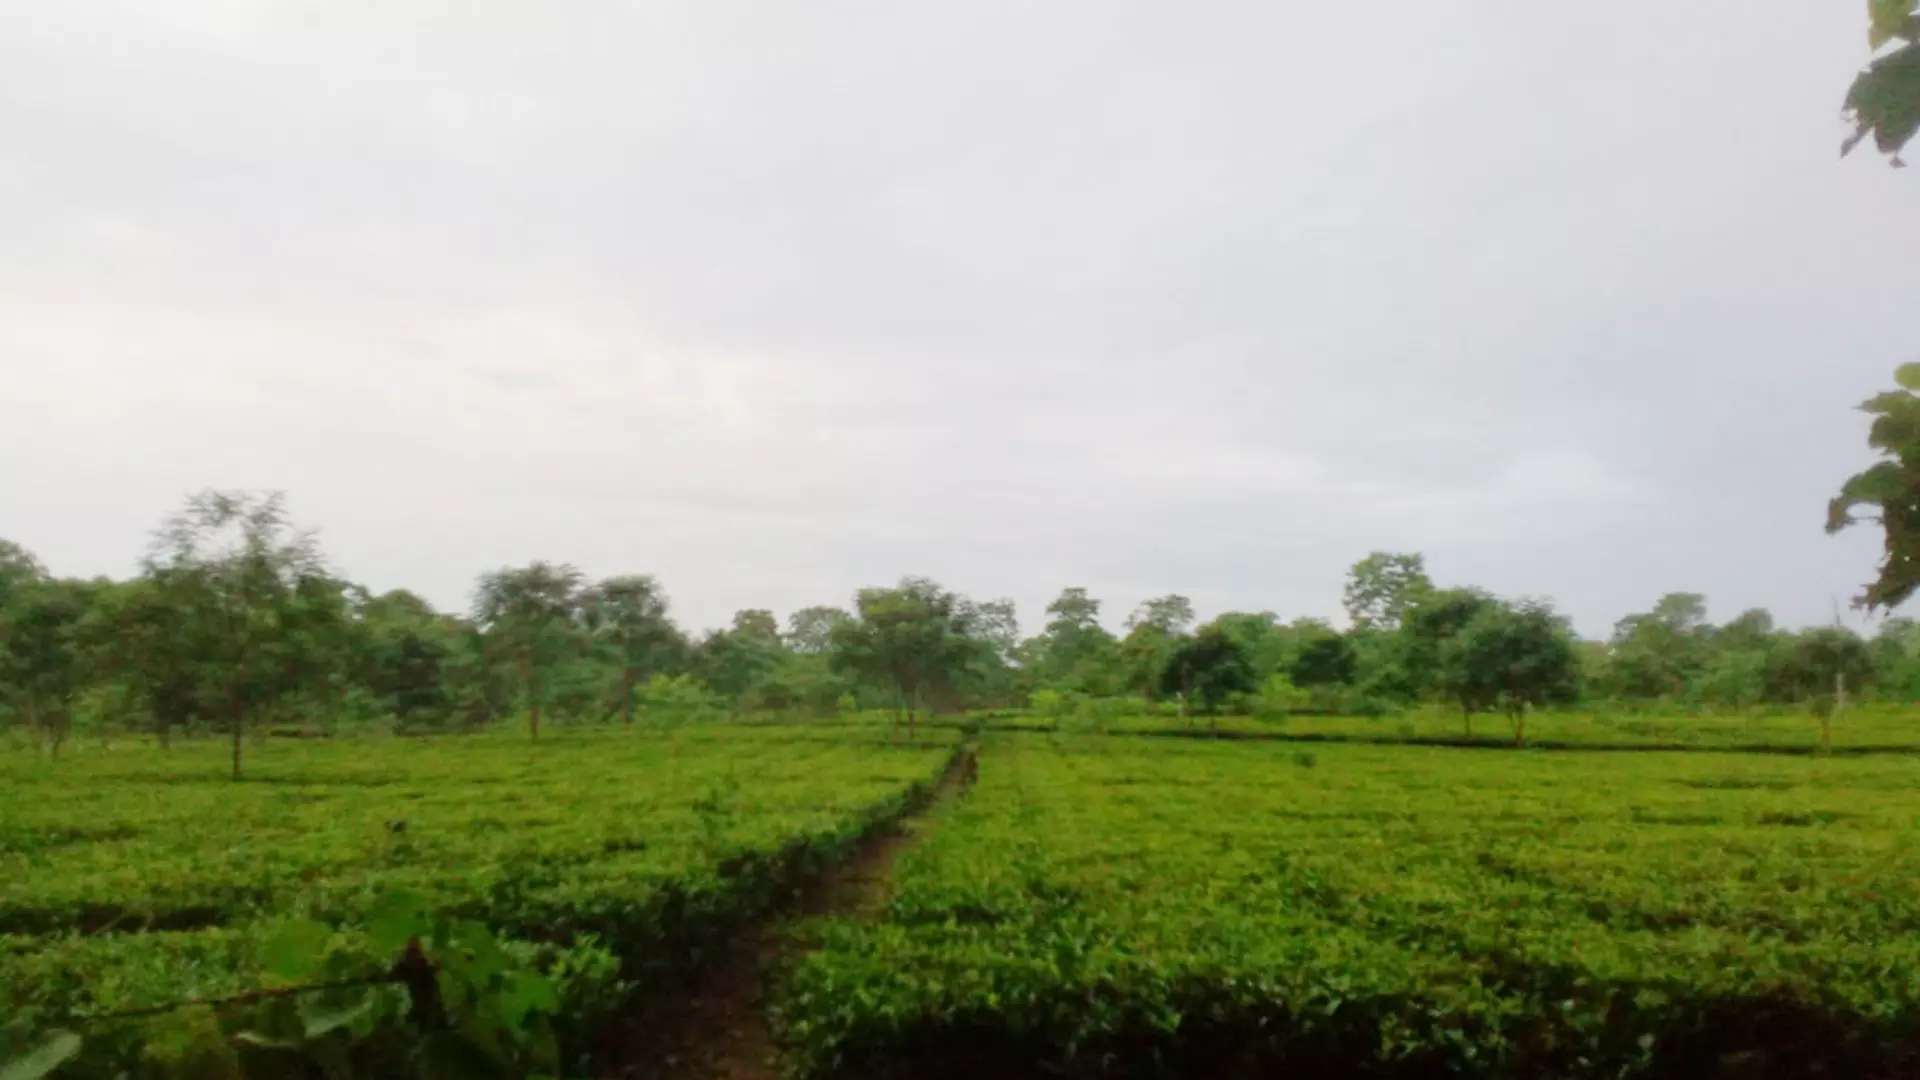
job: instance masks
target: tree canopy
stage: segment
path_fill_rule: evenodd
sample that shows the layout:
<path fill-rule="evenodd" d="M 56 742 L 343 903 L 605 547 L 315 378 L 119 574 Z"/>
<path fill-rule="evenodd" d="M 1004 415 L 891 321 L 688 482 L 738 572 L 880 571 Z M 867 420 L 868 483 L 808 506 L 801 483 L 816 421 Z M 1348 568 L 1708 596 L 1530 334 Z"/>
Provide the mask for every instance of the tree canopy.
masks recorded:
<path fill-rule="evenodd" d="M 972 613 L 962 599 L 924 578 L 906 578 L 896 587 L 862 589 L 857 596 L 854 617 L 834 628 L 834 665 L 841 670 L 875 682 L 891 690 L 894 702 L 911 720 L 922 708 L 957 698 L 973 668 L 987 650 L 981 640 L 973 636 Z"/>
<path fill-rule="evenodd" d="M 1354 565 L 1350 571 L 1343 595 L 1344 607 L 1351 622 L 1357 629 L 1397 630 L 1407 613 L 1434 587 L 1426 574 L 1423 555 L 1404 553 L 1374 552 Z"/>
<path fill-rule="evenodd" d="M 1868 0 L 1869 18 L 1868 41 L 1876 56 L 1856 77 L 1846 95 L 1843 109 L 1855 128 L 1842 143 L 1842 156 L 1870 137 L 1879 152 L 1888 156 L 1896 166 L 1903 164 L 1900 153 L 1920 129 L 1920 5 L 1913 0 Z"/>
<path fill-rule="evenodd" d="M 1672 591 L 1619 621 L 1604 641 L 1579 641 L 1548 605 L 1430 581 L 1421 555 L 1376 552 L 1354 565 L 1345 595 L 1352 628 L 1268 611 L 1227 611 L 1198 626 L 1192 602 L 1173 592 L 1137 606 L 1121 639 L 1101 622 L 1102 601 L 1083 586 L 1061 590 L 1038 633 L 1023 638 L 1013 602 L 970 598 L 922 576 L 857 591 L 850 610 L 820 603 L 780 618 L 769 608 L 743 608 L 724 626 L 694 635 L 677 625 L 665 587 L 651 574 L 630 571 L 594 581 L 569 564 L 539 561 L 480 574 L 467 613 L 446 613 L 404 588 L 376 594 L 332 571 L 312 534 L 294 526 L 279 495 L 206 491 L 160 529 L 137 577 L 124 581 L 63 579 L 19 545 L 0 541 L 0 719 L 55 753 L 77 732 L 229 735 L 238 776 L 249 732 L 329 732 L 344 724 L 379 723 L 404 732 L 458 731 L 521 721 L 536 740 L 545 723 L 660 720 L 769 711 L 828 715 L 850 709 L 892 709 L 910 724 L 925 713 L 1042 703 L 1054 717 L 1192 705 L 1207 711 L 1242 710 L 1273 718 L 1298 710 L 1368 714 L 1448 701 L 1465 712 L 1504 711 L 1521 731 L 1528 710 L 1580 698 L 1600 708 L 1649 701 L 1663 708 L 1716 709 L 1791 703 L 1821 712 L 1848 695 L 1920 698 L 1920 632 L 1910 620 L 1889 620 L 1871 643 L 1840 627 L 1783 630 L 1764 609 L 1749 609 L 1716 626 L 1702 594 Z M 1906 388 L 1868 403 L 1883 461 L 1850 483 L 1833 510 L 1837 528 L 1868 508 L 1892 523 L 1884 580 L 1869 589 L 1873 604 L 1892 605 L 1911 591 L 1910 469 L 1920 391 Z M 1920 373 L 1902 370 L 1903 388 L 1920 382 Z"/>
<path fill-rule="evenodd" d="M 1882 393 L 1862 403 L 1859 408 L 1873 417 L 1867 443 L 1883 459 L 1847 480 L 1829 505 L 1827 529 L 1830 534 L 1844 530 L 1864 518 L 1877 522 L 1884 532 L 1884 554 L 1877 576 L 1856 599 L 1856 605 L 1869 609 L 1897 607 L 1920 589 L 1920 363 L 1907 363 L 1896 370 L 1897 389 Z"/>
<path fill-rule="evenodd" d="M 489 644 L 512 658 L 521 671 L 527 701 L 530 737 L 538 739 L 544 697 L 554 670 L 581 643 L 577 633 L 584 625 L 583 575 L 572 565 L 536 561 L 520 568 L 503 568 L 483 575 L 475 588 L 473 620 Z"/>
<path fill-rule="evenodd" d="M 244 729 L 249 720 L 271 715 L 326 678 L 345 618 L 343 584 L 329 576 L 312 533 L 294 527 L 280 495 L 208 490 L 195 496 L 155 534 L 146 562 L 147 573 L 164 595 L 169 620 L 163 632 L 174 636 L 178 647 L 169 650 L 182 662 L 200 705 L 220 716 L 231 733 L 233 775 L 241 777 Z"/>
<path fill-rule="evenodd" d="M 1526 711 L 1543 705 L 1570 703 L 1578 698 L 1580 665 L 1571 628 L 1543 602 L 1510 603 L 1494 601 L 1479 605 L 1466 623 L 1446 640 L 1442 652 L 1443 679 L 1465 712 L 1497 710 L 1509 716 L 1517 741 L 1523 741 Z"/>
<path fill-rule="evenodd" d="M 1259 682 L 1242 646 L 1221 627 L 1209 626 L 1193 636 L 1182 640 L 1171 650 L 1161 680 L 1161 691 L 1169 696 L 1178 695 L 1193 701 L 1209 712 L 1217 711 L 1236 695 L 1250 695 L 1259 688 Z"/>

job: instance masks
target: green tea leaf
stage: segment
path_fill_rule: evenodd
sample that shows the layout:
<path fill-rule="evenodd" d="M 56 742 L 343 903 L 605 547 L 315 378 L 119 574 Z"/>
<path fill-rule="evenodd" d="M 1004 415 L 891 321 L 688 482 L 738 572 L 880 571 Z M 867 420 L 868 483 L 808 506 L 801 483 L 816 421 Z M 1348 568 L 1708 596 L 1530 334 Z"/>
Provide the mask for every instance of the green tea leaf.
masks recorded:
<path fill-rule="evenodd" d="M 373 987 L 365 987 L 319 995 L 304 1002 L 301 1010 L 306 1036 L 311 1039 L 348 1026 L 372 1011 L 377 1001 L 377 990 Z"/>
<path fill-rule="evenodd" d="M 427 934 L 431 929 L 431 919 L 426 905 L 417 895 L 401 892 L 391 892 L 384 895 L 368 913 L 365 925 L 370 948 L 381 955 L 393 955 L 402 951 L 410 939 Z"/>
<path fill-rule="evenodd" d="M 313 979 L 322 969 L 325 962 L 326 948 L 332 937 L 332 930 L 325 925 L 311 920 L 293 920 L 284 924 L 262 944 L 261 963 L 265 971 L 289 983 L 297 983 Z"/>
<path fill-rule="evenodd" d="M 501 991 L 501 1010 L 510 1026 L 519 1027 L 530 1012 L 553 1014 L 559 1010 L 559 1000 L 551 981 L 531 972 L 517 972 L 507 977 L 505 984 Z"/>

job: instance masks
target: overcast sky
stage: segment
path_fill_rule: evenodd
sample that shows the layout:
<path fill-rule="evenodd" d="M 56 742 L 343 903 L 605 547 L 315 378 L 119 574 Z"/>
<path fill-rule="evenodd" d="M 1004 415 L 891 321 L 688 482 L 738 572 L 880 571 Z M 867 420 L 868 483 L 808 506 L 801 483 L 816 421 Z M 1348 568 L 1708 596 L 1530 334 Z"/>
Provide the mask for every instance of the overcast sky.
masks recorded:
<path fill-rule="evenodd" d="M 916 572 L 978 597 L 1013 596 L 1030 631 L 1060 586 L 1089 586 L 1115 623 L 1142 597 L 1178 590 L 1201 609 L 1335 616 L 1344 569 L 1372 549 L 1423 551 L 1438 581 L 1554 598 L 1590 636 L 1673 589 L 1706 593 L 1715 619 L 1765 605 L 1788 625 L 1823 621 L 1873 573 L 1878 531 L 1825 537 L 1824 502 L 1868 458 L 1858 403 L 1920 352 L 1912 290 L 1920 180 L 1867 153 L 1839 162 L 1839 99 L 1867 49 L 1861 7 L 1790 0 L 1619 0 L 1613 3 L 875 2 L 74 2 L 0 4 L 0 525 L 61 574 L 130 574 L 153 525 L 199 487 L 279 488 L 353 578 L 462 609 L 477 571 L 539 558 L 662 577 L 684 622 L 699 628 L 750 605 L 786 612 Z"/>

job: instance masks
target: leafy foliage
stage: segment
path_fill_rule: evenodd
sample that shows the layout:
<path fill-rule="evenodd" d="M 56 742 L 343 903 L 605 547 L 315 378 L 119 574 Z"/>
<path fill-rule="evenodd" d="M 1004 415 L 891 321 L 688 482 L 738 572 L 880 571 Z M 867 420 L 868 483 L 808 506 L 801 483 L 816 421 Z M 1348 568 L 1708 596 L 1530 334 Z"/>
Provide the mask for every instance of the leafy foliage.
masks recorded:
<path fill-rule="evenodd" d="M 164 629 L 178 643 L 165 651 L 183 660 L 198 702 L 221 717 L 232 738 L 232 777 L 241 778 L 244 732 L 249 719 L 275 713 L 299 695 L 321 686 L 344 624 L 342 584 L 328 575 L 313 536 L 292 526 L 280 495 L 206 491 L 190 498 L 185 509 L 168 520 L 155 535 L 145 565 L 170 622 Z"/>
<path fill-rule="evenodd" d="M 1131 631 L 1142 626 L 1151 626 L 1170 638 L 1185 634 L 1196 620 L 1191 600 L 1176 593 L 1142 602 L 1127 619 L 1126 628 Z"/>
<path fill-rule="evenodd" d="M 262 784 L 232 785 L 208 775 L 202 758 L 218 748 L 185 745 L 170 755 L 92 754 L 49 768 L 0 758 L 0 781 L 14 798 L 0 809 L 0 866 L 21 870 L 0 881 L 0 1014 L 0 1062 L 31 1054 L 58 1030 L 84 1037 L 83 1057 L 59 1075 L 103 1078 L 141 1062 L 139 1076 L 296 1075 L 410 1076 L 458 1058 L 495 1065 L 455 1075 L 579 1075 L 601 1029 L 633 991 L 696 963 L 791 884 L 792 874 L 832 857 L 875 823 L 894 815 L 946 765 L 952 734 L 899 746 L 870 724 L 825 737 L 801 727 L 691 726 L 644 734 L 617 727 L 560 732 L 538 756 L 505 737 L 426 741 L 394 754 L 379 741 L 303 740 L 257 751 L 251 768 Z M 397 965 L 417 939 L 431 979 Z M 437 1018 L 418 1012 L 423 987 L 430 987 Z M 228 1002 L 209 1009 L 172 1009 L 181 1001 Z"/>
<path fill-rule="evenodd" d="M 1843 109 L 1856 127 L 1842 144 L 1843 157 L 1871 134 L 1878 151 L 1889 156 L 1895 166 L 1902 165 L 1899 153 L 1920 129 L 1920 7 L 1912 0 L 1869 0 L 1869 46 L 1877 51 L 1892 43 L 1898 47 L 1880 54 L 1857 76 L 1846 97 Z"/>
<path fill-rule="evenodd" d="M 1355 649 L 1350 639 L 1327 628 L 1316 627 L 1298 643 L 1290 671 L 1292 682 L 1303 687 L 1320 687 L 1349 684 L 1354 680 L 1357 668 Z"/>
<path fill-rule="evenodd" d="M 1431 688 L 1456 697 L 1456 681 L 1447 665 L 1448 644 L 1484 610 L 1498 602 L 1488 594 L 1478 589 L 1444 589 L 1424 594 L 1406 614 L 1401 634 L 1402 645 L 1393 658 L 1406 667 L 1405 682 L 1414 688 Z"/>
<path fill-rule="evenodd" d="M 835 629 L 852 618 L 844 609 L 828 605 L 817 605 L 800 609 L 791 614 L 785 639 L 787 646 L 795 652 L 804 655 L 825 655 L 833 648 Z"/>
<path fill-rule="evenodd" d="M 0 609 L 0 692 L 56 753 L 71 726 L 73 701 L 84 684 L 83 653 L 79 630 L 89 608 L 89 587 L 79 582 L 40 578 L 21 578 L 9 587 L 8 603 Z"/>
<path fill-rule="evenodd" d="M 1896 374 L 1900 389 L 1879 394 L 1859 406 L 1874 418 L 1867 442 L 1884 460 L 1847 480 L 1829 507 L 1827 529 L 1830 534 L 1854 525 L 1862 508 L 1872 508 L 1870 518 L 1882 525 L 1886 551 L 1877 577 L 1856 600 L 1857 605 L 1868 609 L 1897 607 L 1920 588 L 1920 362 L 1903 365 Z"/>
<path fill-rule="evenodd" d="M 1288 746 L 1159 738 L 1149 750 L 1111 738 L 1048 734 L 1005 736 L 987 745 L 973 794 L 896 868 L 894 898 L 880 921 L 836 920 L 791 975 L 779 1006 L 800 1076 L 1326 1076 L 1609 1077 L 1903 1075 L 1920 1001 L 1909 974 L 1920 961 L 1920 865 L 1892 854 L 1912 847 L 1911 789 L 1920 767 L 1911 757 L 1815 761 L 1758 755 L 1466 753 L 1323 745 L 1307 756 Z"/>
<path fill-rule="evenodd" d="M 1434 586 L 1425 571 L 1424 558 L 1418 554 L 1375 552 L 1353 565 L 1343 595 L 1344 607 L 1353 625 L 1359 629 L 1396 630 L 1406 616 Z"/>
<path fill-rule="evenodd" d="M 970 678 L 990 659 L 990 650 L 974 633 L 974 613 L 962 599 L 926 579 L 908 578 L 893 588 L 864 589 L 857 596 L 855 617 L 835 627 L 833 661 L 836 668 L 890 689 L 894 703 L 911 719 L 921 707 L 956 702 Z"/>
<path fill-rule="evenodd" d="M 1112 633 L 1098 622 L 1102 603 L 1090 595 L 1084 587 L 1067 587 L 1046 609 L 1049 619 L 1040 635 L 1025 645 L 1023 663 L 1045 684 L 1065 690 L 1106 697 L 1119 689 L 1118 644 Z M 1166 627 L 1149 622 L 1136 625 L 1135 633 L 1168 639 Z"/>
<path fill-rule="evenodd" d="M 557 667 L 582 647 L 585 615 L 582 609 L 583 576 L 574 566 L 537 561 L 521 568 L 506 568 L 481 576 L 474 595 L 474 622 L 486 636 L 487 644 L 510 658 L 521 670 L 528 709 L 530 738 L 538 740 L 543 702 Z"/>
<path fill-rule="evenodd" d="M 1208 627 L 1193 637 L 1185 639 L 1177 644 L 1168 658 L 1161 682 L 1161 693 L 1170 696 L 1179 695 L 1194 701 L 1207 711 L 1216 711 L 1236 695 L 1252 694 L 1258 687 L 1254 670 L 1240 644 L 1219 627 Z"/>
<path fill-rule="evenodd" d="M 625 723 L 633 723 L 638 686 L 655 672 L 665 672 L 685 647 L 669 616 L 669 601 L 658 581 L 652 575 L 628 575 L 604 580 L 586 589 L 581 602 L 587 629 L 606 645 L 621 669 L 615 705 Z"/>
<path fill-rule="evenodd" d="M 1311 693 L 1296 686 L 1285 674 L 1273 673 L 1260 686 L 1256 706 L 1257 711 L 1263 715 L 1272 718 L 1286 717 L 1311 702 Z"/>
<path fill-rule="evenodd" d="M 1443 647 L 1443 666 L 1449 688 L 1467 712 L 1496 709 L 1510 717 L 1516 741 L 1524 741 L 1524 718 L 1529 709 L 1550 704 L 1568 704 L 1577 699 L 1579 662 L 1572 633 L 1564 621 L 1541 603 L 1484 604 Z"/>

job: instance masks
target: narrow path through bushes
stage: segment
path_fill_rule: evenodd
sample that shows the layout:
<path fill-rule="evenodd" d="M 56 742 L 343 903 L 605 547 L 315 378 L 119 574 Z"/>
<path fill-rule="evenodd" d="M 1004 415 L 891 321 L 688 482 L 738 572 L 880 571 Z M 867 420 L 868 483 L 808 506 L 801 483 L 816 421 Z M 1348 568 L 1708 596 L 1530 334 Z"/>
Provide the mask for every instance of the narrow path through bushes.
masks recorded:
<path fill-rule="evenodd" d="M 799 945 L 792 930 L 801 920 L 878 912 L 887 901 L 895 859 L 921 841 L 916 827 L 927 812 L 961 796 L 977 774 L 977 753 L 969 746 L 957 753 L 942 778 L 927 796 L 894 821 L 863 839 L 848 857 L 806 883 L 791 899 L 737 936 L 732 952 L 707 969 L 685 995 L 655 1010 L 621 1050 L 618 1065 L 605 1075 L 620 1080 L 775 1080 L 779 1075 L 776 1047 L 767 1020 L 768 980 Z"/>

